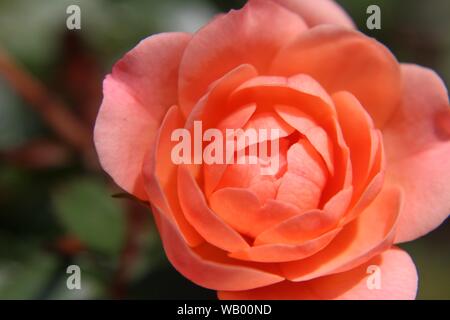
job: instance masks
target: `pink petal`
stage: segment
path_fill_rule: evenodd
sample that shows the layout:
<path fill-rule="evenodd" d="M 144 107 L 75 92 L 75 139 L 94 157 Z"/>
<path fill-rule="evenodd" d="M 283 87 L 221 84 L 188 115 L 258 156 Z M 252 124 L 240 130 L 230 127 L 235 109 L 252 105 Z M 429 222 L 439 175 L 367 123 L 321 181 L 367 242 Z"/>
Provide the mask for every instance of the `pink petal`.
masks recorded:
<path fill-rule="evenodd" d="M 385 123 L 397 106 L 400 100 L 401 80 L 400 68 L 394 56 L 382 45 L 375 40 L 366 36 L 359 32 L 334 25 L 322 25 L 313 28 L 308 32 L 304 33 L 293 42 L 281 50 L 274 59 L 270 74 L 289 76 L 301 73 L 307 74 L 316 80 L 329 92 L 348 91 L 355 95 L 372 117 L 378 127 Z"/>
<path fill-rule="evenodd" d="M 307 0 L 272 0 L 300 15 L 309 27 L 313 27 L 322 24 L 334 24 L 353 29 L 356 27 L 353 22 L 346 12 L 333 0 L 313 0 L 315 1 Z"/>
<path fill-rule="evenodd" d="M 284 279 L 275 273 L 276 269 L 269 266 L 261 266 L 257 267 L 253 264 L 248 264 L 241 262 L 239 264 L 222 254 L 216 249 L 203 245 L 194 249 L 187 245 L 176 226 L 167 219 L 165 215 L 160 214 L 156 208 L 154 208 L 155 217 L 166 254 L 169 260 L 176 269 L 187 278 L 198 285 L 211 289 L 218 290 L 246 290 L 268 285 L 282 281 Z"/>
<path fill-rule="evenodd" d="M 177 91 L 178 69 L 182 53 L 190 39 L 191 35 L 180 33 L 166 33 L 153 36 L 146 39 L 125 55 L 115 66 L 111 75 L 107 76 L 104 83 L 104 98 L 96 122 L 94 133 L 94 140 L 102 167 L 108 172 L 119 186 L 140 198 L 147 199 L 144 188 L 141 170 L 144 158 L 156 137 L 156 133 L 163 118 L 169 107 L 177 103 Z"/>
<path fill-rule="evenodd" d="M 274 226 L 258 235 L 258 236 L 255 240 L 255 245 L 272 244 L 302 244 L 319 236 L 327 231 L 336 224 L 338 218 L 333 216 L 331 212 L 327 212 L 315 209 L 301 214 L 285 220 L 279 224 Z"/>
<path fill-rule="evenodd" d="M 371 180 L 361 194 L 356 200 L 350 211 L 346 214 L 343 222 L 346 223 L 353 220 L 371 204 L 383 188 L 384 179 L 385 175 L 384 172 L 380 172 Z"/>
<path fill-rule="evenodd" d="M 324 204 L 323 211 L 328 212 L 332 215 L 337 217 L 341 217 L 347 210 L 350 204 L 351 198 L 352 200 L 353 190 L 353 186 L 352 188 L 351 186 L 347 188 L 342 190 L 337 193 Z"/>
<path fill-rule="evenodd" d="M 177 166 L 172 162 L 171 155 L 172 148 L 178 143 L 175 141 L 171 141 L 171 137 L 172 133 L 175 129 L 182 128 L 184 124 L 184 119 L 181 112 L 177 106 L 173 106 L 167 113 L 158 132 L 156 143 L 149 148 L 150 149 L 144 161 L 143 172 L 147 194 L 152 205 L 157 208 L 178 227 L 186 242 L 191 246 L 196 246 L 204 241 L 203 239 L 187 220 L 180 206 L 177 193 Z"/>
<path fill-rule="evenodd" d="M 297 131 L 306 137 L 313 147 L 314 147 L 324 160 L 331 175 L 334 175 L 334 169 L 333 148 L 331 140 L 325 130 L 319 126 L 307 115 L 301 111 L 292 107 L 277 105 L 274 108 L 278 114 L 291 124 Z M 292 110 L 285 110 L 290 109 Z"/>
<path fill-rule="evenodd" d="M 296 106 L 300 103 L 307 104 L 304 107 L 313 118 L 324 113 L 323 109 L 327 110 L 326 112 L 330 114 L 335 114 L 333 102 L 331 98 L 322 86 L 315 80 L 309 76 L 304 74 L 298 74 L 292 77 L 274 76 L 260 76 L 252 78 L 241 84 L 232 94 L 230 98 L 229 104 L 234 105 L 241 105 L 260 100 L 262 104 L 264 98 L 270 97 L 266 103 L 279 104 L 284 104 L 292 106 Z M 316 110 L 312 104 L 314 102 L 319 110 Z"/>
<path fill-rule="evenodd" d="M 207 95 L 196 105 L 191 114 L 188 121 L 202 120 L 203 130 L 211 128 L 231 129 L 243 127 L 254 112 L 257 107 L 253 104 L 243 106 L 236 110 L 225 108 L 217 108 L 217 104 L 222 104 L 227 100 L 229 95 L 233 91 L 241 84 L 257 75 L 256 69 L 249 65 L 240 65 L 219 79 L 215 81 Z M 206 195 L 208 196 L 212 193 L 219 182 L 227 166 L 226 164 L 215 164 L 207 165 L 206 163 L 203 167 L 205 184 L 204 189 Z"/>
<path fill-rule="evenodd" d="M 310 144 L 303 139 L 290 147 L 287 157 L 287 171 L 281 179 L 281 183 L 279 187 L 276 199 L 296 205 L 301 211 L 310 210 L 318 207 L 322 190 L 325 184 L 327 177 L 327 173 L 323 162 L 319 155 Z"/>
<path fill-rule="evenodd" d="M 268 66 L 279 49 L 300 33 L 308 28 L 299 16 L 280 6 L 270 1 L 250 1 L 243 9 L 231 12 L 215 19 L 195 34 L 183 57 L 180 69 L 180 99 L 183 112 L 187 115 L 199 98 L 205 94 L 209 85 L 229 71 L 242 64 L 251 64 L 260 72 L 265 72 Z"/>
<path fill-rule="evenodd" d="M 268 200 L 266 204 L 262 205 L 256 195 L 248 189 L 232 188 L 225 188 L 214 192 L 210 198 L 210 204 L 212 209 L 231 226 L 236 230 L 251 237 L 255 237 L 269 227 L 277 224 L 284 220 L 301 213 L 296 206 L 295 206 L 275 200 Z"/>
<path fill-rule="evenodd" d="M 246 291 L 220 291 L 218 295 L 219 299 L 226 300 L 232 299 L 241 300 L 298 300 L 381 300 L 412 300 L 416 297 L 418 278 L 414 263 L 405 251 L 394 247 L 373 258 L 369 261 L 355 268 L 345 272 L 303 282 L 295 282 L 285 281 L 265 287 Z M 374 286 L 377 280 L 372 280 L 376 275 L 380 275 L 380 286 Z"/>
<path fill-rule="evenodd" d="M 210 209 L 198 185 L 185 166 L 178 166 L 178 195 L 180 203 L 186 218 L 205 240 L 217 247 L 230 252 L 238 251 L 248 248 L 249 246 L 242 236 L 228 225 L 217 215 Z"/>
<path fill-rule="evenodd" d="M 351 94 L 347 92 L 338 92 L 332 96 L 338 114 L 339 124 L 342 129 L 345 140 L 349 148 L 353 171 L 353 176 L 354 196 L 358 198 L 365 186 L 376 154 L 378 140 L 373 140 L 373 121 L 356 98 Z"/>
<path fill-rule="evenodd" d="M 355 220 L 351 223 L 345 226 L 335 239 L 325 249 L 310 257 L 299 261 L 286 263 L 282 264 L 281 267 L 287 279 L 294 281 L 304 281 L 331 274 L 349 270 L 361 264 L 390 247 L 393 241 L 395 234 L 395 229 L 402 203 L 401 190 L 394 188 L 385 188 L 371 205 Z"/>
<path fill-rule="evenodd" d="M 341 229 L 335 229 L 321 235 L 316 238 L 309 240 L 299 244 L 295 244 L 273 243 L 254 246 L 244 250 L 235 252 L 229 254 L 230 257 L 242 260 L 267 263 L 279 263 L 303 259 L 312 255 L 323 249 L 325 247 L 331 242 Z"/>
<path fill-rule="evenodd" d="M 289 136 L 295 129 L 290 126 L 274 112 L 272 111 L 260 111 L 255 113 L 249 120 L 243 129 L 246 130 L 268 130 L 275 129 L 280 131 L 278 137 L 280 138 Z M 259 144 L 271 138 L 269 133 L 267 139 L 258 140 Z"/>
<path fill-rule="evenodd" d="M 396 241 L 403 242 L 415 239 L 429 232 L 438 226 L 447 218 L 450 211 L 450 110 L 447 90 L 441 79 L 432 71 L 418 66 L 410 65 L 403 65 L 402 69 L 404 85 L 403 102 L 383 132 L 387 161 L 387 181 L 399 184 L 405 189 L 405 207 L 400 217 L 399 228 Z"/>
<path fill-rule="evenodd" d="M 322 199 L 327 201 L 338 192 L 343 189 L 349 187 L 352 181 L 352 170 L 349 149 L 345 142 L 341 129 L 338 123 L 334 108 L 324 103 L 320 103 L 321 100 L 314 100 L 306 99 L 294 106 L 284 105 L 276 105 L 274 108 L 281 118 L 301 133 L 306 134 L 308 139 L 321 155 L 328 167 L 330 173 L 334 173 L 329 178 L 322 194 Z M 315 132 L 311 130 L 315 123 L 327 133 L 327 136 L 331 143 L 327 143 L 333 147 L 329 149 L 328 153 L 333 155 L 333 167 L 331 168 L 327 153 L 321 146 L 320 141 L 317 137 L 314 138 L 310 135 Z"/>

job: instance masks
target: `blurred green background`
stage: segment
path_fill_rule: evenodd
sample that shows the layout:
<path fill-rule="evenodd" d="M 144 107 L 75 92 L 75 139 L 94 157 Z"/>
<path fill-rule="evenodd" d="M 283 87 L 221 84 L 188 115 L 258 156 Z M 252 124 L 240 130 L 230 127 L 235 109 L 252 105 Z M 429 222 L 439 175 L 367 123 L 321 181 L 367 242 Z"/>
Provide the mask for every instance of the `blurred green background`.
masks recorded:
<path fill-rule="evenodd" d="M 34 77 L 22 79 L 20 74 L 15 77 L 26 85 L 16 91 L 0 72 L 0 299 L 31 299 L 176 298 L 216 298 L 215 292 L 195 286 L 178 274 L 166 260 L 149 211 L 135 201 L 111 196 L 120 192 L 98 166 L 90 145 L 93 122 L 102 97 L 101 82 L 115 61 L 146 36 L 163 31 L 194 31 L 217 13 L 241 7 L 244 1 L 213 0 L 176 0 L 154 1 L 127 0 L 0 0 L 0 55 L 7 55 L 23 68 L 23 72 Z M 448 87 L 450 80 L 450 0 L 339 0 L 362 31 L 386 44 L 402 62 L 411 62 L 432 68 L 442 76 Z M 402 245 L 413 257 L 419 272 L 419 299 L 450 299 L 450 225 L 446 223 L 432 233 L 412 243 Z M 65 113 L 55 115 L 51 109 L 45 110 L 36 107 L 42 97 L 35 93 L 42 85 L 48 88 L 51 96 L 59 99 L 76 117 L 68 122 Z M 371 4 L 379 5 L 382 12 L 382 29 L 371 31 L 366 28 L 366 8 Z M 66 289 L 66 268 L 73 263 L 79 265 L 82 271 L 82 290 Z M 80 5 L 82 30 L 69 31 L 66 27 L 66 7 L 72 4 Z M 61 128 L 60 122 L 79 126 Z"/>

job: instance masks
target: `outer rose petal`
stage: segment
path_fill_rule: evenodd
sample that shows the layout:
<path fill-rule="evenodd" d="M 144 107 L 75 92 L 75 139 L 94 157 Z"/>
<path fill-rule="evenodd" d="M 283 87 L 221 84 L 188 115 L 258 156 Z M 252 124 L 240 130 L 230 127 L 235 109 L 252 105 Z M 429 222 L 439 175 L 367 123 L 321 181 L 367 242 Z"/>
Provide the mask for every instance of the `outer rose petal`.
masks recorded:
<path fill-rule="evenodd" d="M 180 105 L 185 115 L 189 114 L 194 105 L 206 92 L 209 85 L 237 66 L 244 64 L 251 64 L 260 72 L 266 71 L 273 58 L 281 47 L 288 43 L 301 32 L 307 30 L 307 26 L 299 16 L 272 2 L 259 0 L 260 1 L 249 1 L 243 9 L 231 12 L 215 19 L 195 34 L 183 57 L 180 69 Z"/>
<path fill-rule="evenodd" d="M 96 122 L 94 133 L 94 140 L 102 167 L 108 172 L 119 186 L 140 198 L 146 199 L 141 173 L 143 161 L 149 147 L 154 141 L 160 123 L 169 107 L 177 102 L 177 90 L 178 68 L 181 56 L 191 36 L 183 33 L 164 33 L 147 38 L 129 52 L 115 66 L 111 75 L 107 77 L 104 83 L 104 98 Z"/>
<path fill-rule="evenodd" d="M 417 290 L 417 272 L 413 262 L 407 253 L 397 247 L 386 251 L 362 265 L 349 271 L 304 282 L 293 282 L 285 281 L 280 283 L 265 287 L 247 291 L 229 292 L 219 292 L 217 296 L 221 299 L 293 299 L 313 299 L 364 300 L 409 300 L 415 298 Z M 370 278 L 372 270 L 368 269 L 371 265 L 379 267 L 378 271 L 380 276 L 380 289 L 369 289 L 367 285 L 371 283 Z"/>
<path fill-rule="evenodd" d="M 274 273 L 254 268 L 249 264 L 235 264 L 233 260 L 228 258 L 216 259 L 212 254 L 204 253 L 203 255 L 188 246 L 176 226 L 167 219 L 165 215 L 160 214 L 156 208 L 153 208 L 155 217 L 167 257 L 175 268 L 188 279 L 199 285 L 210 289 L 219 290 L 247 290 L 276 283 L 282 281 L 282 277 Z"/>
<path fill-rule="evenodd" d="M 450 140 L 450 111 L 447 91 L 442 81 L 433 71 L 414 65 L 402 65 L 402 71 L 404 84 L 403 103 L 383 131 L 387 162 L 387 177 L 388 181 L 401 184 L 405 190 L 405 207 L 400 218 L 398 234 L 396 238 L 397 242 L 409 241 L 419 237 L 429 232 L 438 226 L 447 218 L 450 211 Z"/>
<path fill-rule="evenodd" d="M 298 261 L 280 264 L 286 278 L 293 281 L 304 281 L 313 279 L 319 277 L 342 272 L 352 269 L 382 252 L 391 246 L 395 236 L 396 224 L 402 205 L 402 197 L 401 190 L 395 188 L 385 188 L 368 208 L 361 213 L 359 217 L 349 224 L 348 223 L 332 242 L 324 249 L 311 257 Z"/>
<path fill-rule="evenodd" d="M 185 121 L 178 106 L 174 105 L 168 111 L 159 128 L 155 143 L 150 146 L 147 156 L 144 159 L 144 163 L 142 169 L 146 189 L 150 203 L 159 209 L 161 213 L 166 215 L 169 219 L 173 219 L 179 229 L 185 240 L 190 246 L 194 247 L 203 242 L 203 239 L 188 221 L 185 216 L 179 202 L 177 190 L 177 172 L 178 166 L 173 163 L 171 152 L 177 141 L 171 141 L 171 136 L 174 130 L 182 127 Z"/>
<path fill-rule="evenodd" d="M 400 101 L 401 81 L 401 76 L 399 64 L 389 50 L 377 41 L 366 36 L 359 32 L 334 25 L 321 25 L 311 29 L 307 32 L 302 34 L 293 42 L 281 50 L 275 58 L 269 72 L 276 75 L 289 76 L 301 73 L 307 74 L 320 83 L 328 92 L 333 93 L 337 91 L 349 91 L 359 100 L 373 118 L 376 125 L 380 127 L 388 120 Z"/>
<path fill-rule="evenodd" d="M 353 22 L 346 12 L 337 4 L 332 0 L 313 0 L 315 1 L 307 0 L 271 0 L 280 4 L 301 16 L 310 28 L 311 27 L 321 24 L 334 24 L 353 29 L 356 27 Z"/>

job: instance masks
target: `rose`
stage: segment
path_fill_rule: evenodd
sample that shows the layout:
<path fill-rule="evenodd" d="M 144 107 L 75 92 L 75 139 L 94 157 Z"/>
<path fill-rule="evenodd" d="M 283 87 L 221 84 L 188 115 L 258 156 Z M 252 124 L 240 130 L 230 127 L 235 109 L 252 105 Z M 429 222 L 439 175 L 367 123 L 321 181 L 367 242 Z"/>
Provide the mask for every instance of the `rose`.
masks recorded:
<path fill-rule="evenodd" d="M 450 207 L 450 117 L 448 97 L 444 84 L 434 72 L 418 66 L 399 64 L 389 51 L 378 42 L 354 30 L 354 24 L 333 1 L 282 0 L 272 1 L 249 1 L 243 9 L 218 16 L 195 34 L 165 33 L 147 38 L 122 58 L 104 82 L 104 98 L 95 126 L 95 142 L 102 166 L 122 188 L 151 204 L 167 256 L 177 270 L 198 285 L 219 291 L 219 298 L 318 299 L 407 299 L 416 297 L 417 276 L 414 264 L 406 253 L 392 244 L 413 240 L 431 231 L 447 218 Z M 175 165 L 170 156 L 175 143 L 170 134 L 178 128 L 192 129 L 193 121 L 202 121 L 204 128 L 275 128 L 280 130 L 280 169 L 275 176 L 263 177 L 258 170 L 258 164 L 229 164 Z M 381 276 L 375 289 L 368 283 L 376 276 Z"/>

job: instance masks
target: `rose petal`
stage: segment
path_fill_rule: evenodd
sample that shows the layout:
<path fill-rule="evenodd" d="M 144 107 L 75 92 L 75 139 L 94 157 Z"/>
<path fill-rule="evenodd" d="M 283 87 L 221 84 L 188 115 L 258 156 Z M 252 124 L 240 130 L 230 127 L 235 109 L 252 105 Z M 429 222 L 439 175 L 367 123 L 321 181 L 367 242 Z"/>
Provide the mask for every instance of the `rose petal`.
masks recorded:
<path fill-rule="evenodd" d="M 191 36 L 183 33 L 163 33 L 145 39 L 116 64 L 111 75 L 107 76 L 104 85 L 104 98 L 98 114 L 94 131 L 94 140 L 102 167 L 109 173 L 117 184 L 127 191 L 142 199 L 148 199 L 144 189 L 141 171 L 144 158 L 150 146 L 154 142 L 159 125 L 170 106 L 177 103 L 177 90 L 178 68 L 181 56 Z"/>
<path fill-rule="evenodd" d="M 390 247 L 393 241 L 395 234 L 395 229 L 402 203 L 401 192 L 398 188 L 385 188 L 378 196 L 372 204 L 355 220 L 351 223 L 345 226 L 336 238 L 325 249 L 310 257 L 300 261 L 285 263 L 280 266 L 287 279 L 294 281 L 304 281 L 331 274 L 349 270 L 366 261 Z"/>
<path fill-rule="evenodd" d="M 360 196 L 352 206 L 351 208 L 345 216 L 343 223 L 347 223 L 358 217 L 361 212 L 368 207 L 377 196 L 383 187 L 384 179 L 385 175 L 384 172 L 380 172 L 369 182 L 367 186 L 363 191 Z"/>
<path fill-rule="evenodd" d="M 374 144 L 379 141 L 374 141 L 372 132 L 373 126 L 372 120 L 357 99 L 351 94 L 347 92 L 338 92 L 332 96 L 338 115 L 339 123 L 343 133 L 345 141 L 349 148 L 353 171 L 353 178 L 352 182 L 354 187 L 354 198 L 359 197 L 367 181 L 372 164 L 376 155 L 377 148 Z"/>
<path fill-rule="evenodd" d="M 326 202 L 323 208 L 324 211 L 328 212 L 332 215 L 337 217 L 341 217 L 347 210 L 351 202 L 352 197 L 353 193 L 353 187 L 349 187 L 340 191 L 331 198 Z"/>
<path fill-rule="evenodd" d="M 327 174 L 324 163 L 318 154 L 310 144 L 303 139 L 293 145 L 288 149 L 287 161 L 287 171 L 281 179 L 276 199 L 296 205 L 302 211 L 313 209 L 318 207 L 322 190 L 326 182 Z"/>
<path fill-rule="evenodd" d="M 334 163 L 330 173 L 334 173 L 329 178 L 322 194 L 322 200 L 327 201 L 338 192 L 343 189 L 349 187 L 352 181 L 352 170 L 349 150 L 344 140 L 343 135 L 338 123 L 337 118 L 331 110 L 323 104 L 306 100 L 299 104 L 295 107 L 286 105 L 276 105 L 274 108 L 280 117 L 302 134 L 308 134 L 308 140 L 313 141 L 318 138 L 313 138 L 309 135 L 312 124 L 310 121 L 316 122 L 318 126 L 324 129 L 331 143 L 328 143 L 334 148 L 329 151 L 333 156 Z M 323 149 L 321 154 L 325 162 L 330 163 L 326 159 Z M 314 145 L 317 150 L 321 150 L 316 141 Z"/>
<path fill-rule="evenodd" d="M 294 261 L 308 257 L 316 253 L 325 247 L 331 242 L 341 229 L 334 229 L 316 238 L 304 242 L 300 244 L 286 244 L 280 243 L 259 245 L 240 251 L 234 252 L 229 254 L 230 257 L 242 260 L 267 263 Z"/>
<path fill-rule="evenodd" d="M 270 130 L 278 130 L 278 138 L 287 137 L 295 130 L 289 125 L 274 112 L 272 111 L 261 111 L 254 114 L 249 120 L 243 129 L 246 130 L 255 130 L 259 133 L 259 130 L 267 130 L 267 139 L 259 139 L 258 142 L 261 143 L 269 139 L 274 139 L 270 134 Z"/>
<path fill-rule="evenodd" d="M 184 241 L 178 229 L 163 214 L 162 216 L 155 207 L 154 214 L 166 254 L 169 260 L 176 269 L 187 278 L 198 285 L 211 289 L 218 290 L 246 290 L 268 285 L 282 281 L 284 279 L 275 273 L 276 269 L 269 266 L 261 266 L 257 267 L 253 264 L 236 263 L 231 259 L 221 255 L 218 251 L 212 248 L 208 250 L 202 250 L 202 246 L 195 249 L 188 246 Z"/>
<path fill-rule="evenodd" d="M 252 104 L 242 106 L 236 110 L 224 108 L 217 108 L 217 104 L 223 104 L 226 100 L 231 92 L 235 90 L 239 85 L 257 75 L 256 69 L 249 65 L 240 65 L 215 82 L 211 87 L 209 92 L 195 107 L 188 120 L 191 124 L 195 120 L 202 120 L 203 131 L 212 128 L 224 128 L 235 129 L 243 127 L 256 109 L 256 105 Z M 204 164 L 204 191 L 207 197 L 212 193 L 219 182 L 227 166 L 226 164 Z"/>
<path fill-rule="evenodd" d="M 201 191 L 196 182 L 184 165 L 183 165 L 178 167 L 178 195 L 180 203 L 186 218 L 205 240 L 217 247 L 230 252 L 242 250 L 249 247 L 246 241 L 233 229 L 228 225 L 217 215 L 209 208 Z"/>
<path fill-rule="evenodd" d="M 298 74 L 292 77 L 270 76 L 260 76 L 249 79 L 240 85 L 231 95 L 228 104 L 233 105 L 242 105 L 259 100 L 261 105 L 266 105 L 272 102 L 274 104 L 284 104 L 294 106 L 306 104 L 305 108 L 312 117 L 320 116 L 324 113 L 335 114 L 335 111 L 332 99 L 320 84 L 315 80 L 309 76 L 304 74 Z M 314 108 L 313 101 L 318 107 Z"/>
<path fill-rule="evenodd" d="M 313 27 L 322 24 L 334 24 L 349 28 L 354 29 L 355 25 L 347 13 L 333 0 L 317 0 L 313 1 L 307 0 L 272 0 L 300 15 L 309 27 Z"/>
<path fill-rule="evenodd" d="M 386 148 L 387 166 L 386 178 L 389 182 L 401 184 L 405 191 L 405 207 L 400 218 L 399 228 L 396 241 L 403 242 L 415 239 L 429 232 L 441 224 L 448 216 L 450 212 L 450 130 L 450 111 L 447 91 L 441 79 L 431 70 L 412 65 L 403 65 L 402 70 L 404 82 L 403 101 L 400 108 L 383 131 L 384 140 Z"/>
<path fill-rule="evenodd" d="M 375 300 L 411 300 L 416 297 L 418 277 L 414 263 L 405 251 L 394 247 L 373 258 L 362 265 L 348 271 L 303 282 L 295 282 L 285 281 L 265 287 L 246 291 L 222 291 L 218 292 L 219 299 L 226 300 L 285 300 Z M 380 277 L 379 287 L 376 286 L 376 276 Z"/>
<path fill-rule="evenodd" d="M 206 92 L 209 85 L 232 69 L 242 64 L 251 64 L 260 72 L 265 72 L 268 66 L 279 49 L 300 33 L 308 28 L 299 16 L 280 6 L 270 1 L 250 1 L 243 9 L 231 12 L 215 19 L 195 34 L 184 54 L 180 68 L 180 88 L 179 93 L 182 109 L 185 115 L 189 114 L 194 105 Z"/>
<path fill-rule="evenodd" d="M 291 217 L 301 213 L 296 206 L 274 200 L 268 200 L 266 204 L 262 205 L 256 195 L 247 189 L 233 188 L 223 188 L 213 193 L 210 198 L 210 204 L 212 209 L 231 226 L 238 231 L 249 236 L 254 237 L 269 227 Z"/>
<path fill-rule="evenodd" d="M 282 49 L 274 59 L 270 74 L 289 76 L 301 73 L 307 74 L 316 80 L 329 92 L 348 91 L 355 95 L 373 118 L 378 128 L 388 120 L 400 101 L 401 79 L 399 64 L 389 50 L 375 40 L 355 31 L 333 25 L 322 25 L 312 28 L 309 32 L 304 33 L 289 45 Z"/>
<path fill-rule="evenodd" d="M 255 241 L 255 245 L 259 246 L 266 244 L 302 244 L 319 236 L 329 230 L 337 221 L 337 217 L 333 216 L 331 212 L 326 212 L 318 209 L 305 212 L 286 220 L 259 234 Z"/>
<path fill-rule="evenodd" d="M 197 232 L 186 219 L 179 203 L 177 192 L 177 167 L 172 160 L 171 155 L 172 148 L 178 143 L 175 141 L 171 141 L 171 137 L 172 133 L 175 129 L 182 128 L 184 124 L 184 119 L 178 106 L 173 106 L 167 113 L 158 132 L 156 139 L 156 143 L 149 148 L 150 149 L 145 159 L 142 170 L 145 182 L 145 186 L 149 199 L 153 206 L 158 208 L 162 214 L 166 215 L 168 219 L 173 219 L 187 243 L 191 246 L 196 246 L 204 241 L 202 237 Z"/>

